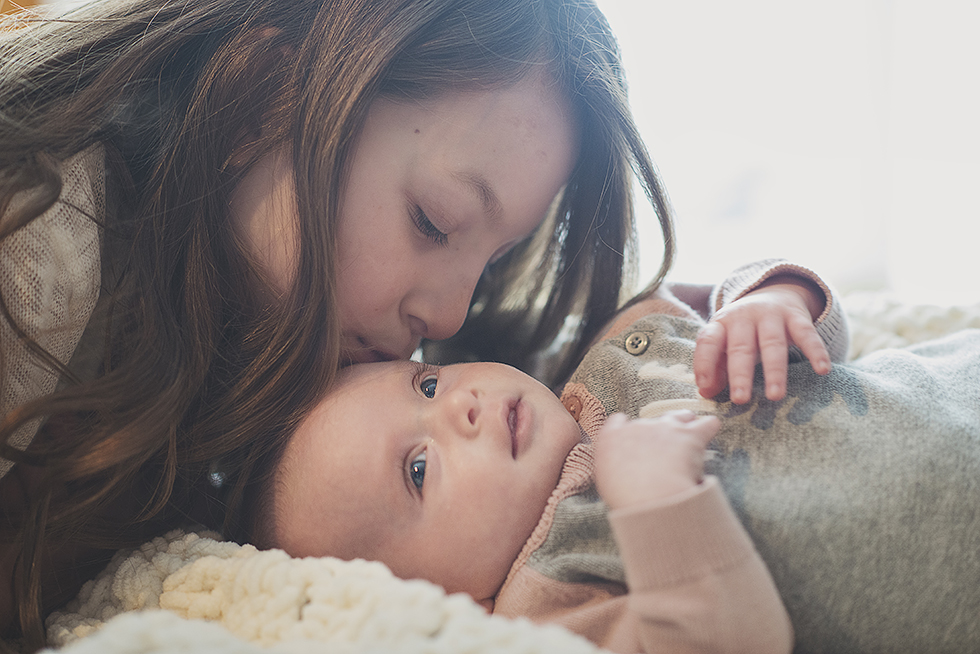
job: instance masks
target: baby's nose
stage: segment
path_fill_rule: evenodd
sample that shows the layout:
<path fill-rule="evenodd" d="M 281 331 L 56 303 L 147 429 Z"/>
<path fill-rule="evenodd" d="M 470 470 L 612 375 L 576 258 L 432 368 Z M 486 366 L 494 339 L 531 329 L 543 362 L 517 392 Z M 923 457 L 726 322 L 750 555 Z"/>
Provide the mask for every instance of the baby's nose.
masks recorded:
<path fill-rule="evenodd" d="M 471 438 L 478 435 L 481 410 L 480 401 L 475 391 L 467 389 L 459 389 L 446 398 L 457 431 L 460 435 Z"/>

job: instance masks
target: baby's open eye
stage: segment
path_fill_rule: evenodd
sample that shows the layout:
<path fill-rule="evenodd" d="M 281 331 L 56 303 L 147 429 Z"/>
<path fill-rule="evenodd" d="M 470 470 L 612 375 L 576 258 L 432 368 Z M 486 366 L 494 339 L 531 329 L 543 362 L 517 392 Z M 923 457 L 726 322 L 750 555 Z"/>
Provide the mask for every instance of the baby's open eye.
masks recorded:
<path fill-rule="evenodd" d="M 423 396 L 429 399 L 434 398 L 436 391 L 439 367 L 421 362 L 412 362 L 413 372 L 411 379 L 411 384 L 413 388 L 421 392 Z"/>
<path fill-rule="evenodd" d="M 420 490 L 423 488 L 426 464 L 426 452 L 423 451 L 411 460 L 409 467 L 409 476 L 413 484 Z"/>
<path fill-rule="evenodd" d="M 423 379 L 418 386 L 425 397 L 432 399 L 436 392 L 437 382 L 437 378 L 434 374 Z"/>

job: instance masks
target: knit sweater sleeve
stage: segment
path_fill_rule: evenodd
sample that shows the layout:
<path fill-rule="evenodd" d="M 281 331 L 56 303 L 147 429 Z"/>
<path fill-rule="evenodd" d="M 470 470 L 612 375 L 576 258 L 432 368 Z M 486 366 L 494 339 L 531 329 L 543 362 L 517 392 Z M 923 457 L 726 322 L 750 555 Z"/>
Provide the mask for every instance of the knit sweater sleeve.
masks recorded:
<path fill-rule="evenodd" d="M 24 335 L 66 366 L 78 343 L 98 300 L 101 280 L 101 231 L 99 226 L 104 212 L 104 153 L 101 145 L 95 145 L 61 163 L 62 189 L 58 200 L 44 213 L 0 242 L 0 292 L 17 328 L 0 317 L 0 416 L 5 416 L 17 407 L 54 391 L 59 379 L 58 374 L 27 345 Z M 7 442 L 22 450 L 30 443 L 39 426 L 39 419 L 20 426 Z M 7 219 L 27 198 L 20 193 L 14 197 L 0 221 Z M 0 458 L 0 478 L 13 466 L 11 461 Z"/>
<path fill-rule="evenodd" d="M 792 649 L 793 633 L 789 618 L 770 574 L 726 499 L 717 480 L 709 475 L 702 484 L 667 501 L 636 508 L 611 511 L 610 519 L 623 560 L 629 592 L 629 610 L 636 619 L 637 637 L 645 652 L 742 652 L 756 654 L 788 652 Z"/>
<path fill-rule="evenodd" d="M 830 285 L 811 269 L 780 259 L 768 259 L 741 266 L 713 290 L 710 298 L 709 311 L 713 313 L 756 289 L 765 281 L 777 275 L 793 275 L 814 283 L 823 292 L 825 299 L 825 308 L 814 322 L 817 332 L 826 345 L 832 362 L 843 362 L 846 358 L 849 345 L 849 333 L 845 314 L 839 298 Z"/>

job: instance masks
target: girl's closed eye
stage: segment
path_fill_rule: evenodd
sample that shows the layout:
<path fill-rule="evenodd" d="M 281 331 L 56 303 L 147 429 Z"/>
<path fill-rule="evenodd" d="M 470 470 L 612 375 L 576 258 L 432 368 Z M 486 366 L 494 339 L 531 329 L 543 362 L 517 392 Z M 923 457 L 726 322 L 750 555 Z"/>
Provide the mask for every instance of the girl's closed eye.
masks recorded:
<path fill-rule="evenodd" d="M 436 227 L 430 220 L 418 205 L 412 205 L 409 209 L 410 215 L 416 227 L 421 234 L 435 245 L 444 246 L 448 245 L 448 235 Z"/>

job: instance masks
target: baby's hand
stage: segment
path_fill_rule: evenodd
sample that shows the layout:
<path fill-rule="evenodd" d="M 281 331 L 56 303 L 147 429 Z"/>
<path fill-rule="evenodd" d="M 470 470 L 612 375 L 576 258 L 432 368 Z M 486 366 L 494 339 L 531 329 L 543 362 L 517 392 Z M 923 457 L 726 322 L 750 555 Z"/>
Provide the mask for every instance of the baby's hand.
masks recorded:
<path fill-rule="evenodd" d="M 739 405 L 751 399 L 755 366 L 761 358 L 765 381 L 765 395 L 769 400 L 777 401 L 785 397 L 789 346 L 794 343 L 809 360 L 817 374 L 828 374 L 831 368 L 829 355 L 813 324 L 823 310 L 825 300 L 817 287 L 797 277 L 777 275 L 758 288 L 717 312 L 698 335 L 693 363 L 696 382 L 702 396 L 712 398 L 728 385 L 731 400 Z"/>
<path fill-rule="evenodd" d="M 595 456 L 595 470 L 597 490 L 610 509 L 624 508 L 666 498 L 696 486 L 702 480 L 705 449 L 720 428 L 720 422 L 713 416 L 698 417 L 690 411 L 674 411 L 655 419 L 628 420 L 623 414 L 615 414 L 609 418 L 597 437 Z"/>

